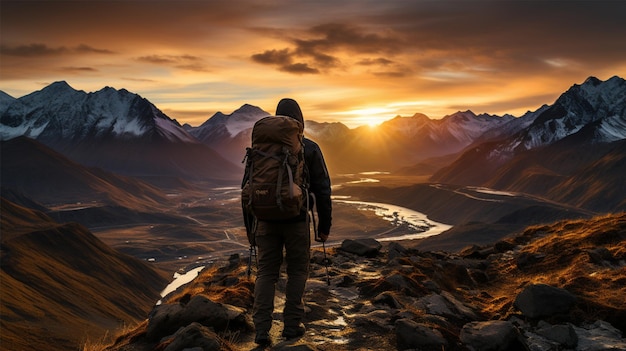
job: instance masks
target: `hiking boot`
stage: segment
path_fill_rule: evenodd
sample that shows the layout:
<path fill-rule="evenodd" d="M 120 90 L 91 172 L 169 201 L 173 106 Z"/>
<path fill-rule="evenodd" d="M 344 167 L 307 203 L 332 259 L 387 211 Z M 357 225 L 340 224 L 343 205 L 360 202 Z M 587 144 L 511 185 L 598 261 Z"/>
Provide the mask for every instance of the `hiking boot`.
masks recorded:
<path fill-rule="evenodd" d="M 269 337 L 268 333 L 257 333 L 254 342 L 255 340 L 255 343 L 261 346 L 267 346 L 271 344 L 271 341 Z"/>
<path fill-rule="evenodd" d="M 301 323 L 297 326 L 293 327 L 285 327 L 285 328 L 282 333 L 282 336 L 287 339 L 291 339 L 303 336 L 305 332 L 306 329 L 303 323 Z"/>

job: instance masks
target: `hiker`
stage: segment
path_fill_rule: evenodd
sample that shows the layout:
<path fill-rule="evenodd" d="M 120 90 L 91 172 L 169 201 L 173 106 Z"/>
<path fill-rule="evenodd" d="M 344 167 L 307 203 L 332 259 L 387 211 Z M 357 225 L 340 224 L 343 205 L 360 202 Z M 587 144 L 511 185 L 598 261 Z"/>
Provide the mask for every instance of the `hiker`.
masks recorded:
<path fill-rule="evenodd" d="M 283 259 L 283 248 L 285 252 L 287 279 L 285 292 L 286 298 L 283 314 L 284 326 L 282 336 L 288 340 L 304 335 L 305 328 L 302 322 L 305 314 L 303 296 L 309 271 L 310 247 L 308 212 L 305 205 L 300 209 L 300 214 L 288 219 L 276 220 L 257 220 L 255 228 L 250 228 L 250 219 L 244 212 L 246 227 L 255 234 L 249 243 L 258 247 L 258 269 L 254 292 L 253 320 L 256 332 L 255 342 L 260 345 L 267 345 L 271 343 L 269 333 L 273 319 L 275 287 L 278 280 Z M 310 199 L 307 203 L 311 206 L 315 203 L 318 215 L 318 227 L 317 240 L 324 242 L 328 239 L 331 226 L 331 191 L 329 174 L 320 148 L 314 141 L 303 138 L 305 172 L 308 176 Z M 296 100 L 284 98 L 277 104 L 276 115 L 291 117 L 304 125 L 303 115 Z M 244 174 L 244 184 L 247 180 L 248 174 Z"/>

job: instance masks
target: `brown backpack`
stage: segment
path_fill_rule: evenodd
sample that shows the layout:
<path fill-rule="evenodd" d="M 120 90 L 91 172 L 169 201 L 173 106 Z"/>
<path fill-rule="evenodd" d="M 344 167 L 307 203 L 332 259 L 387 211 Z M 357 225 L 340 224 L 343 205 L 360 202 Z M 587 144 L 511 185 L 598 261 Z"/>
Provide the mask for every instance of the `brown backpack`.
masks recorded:
<path fill-rule="evenodd" d="M 303 125 L 293 118 L 284 116 L 268 116 L 256 122 L 252 131 L 252 144 L 246 153 L 246 177 L 242 189 L 242 204 L 244 209 L 254 214 L 257 219 L 270 221 L 288 219 L 298 216 L 305 205 L 308 183 L 306 175 L 304 155 L 303 136 Z"/>

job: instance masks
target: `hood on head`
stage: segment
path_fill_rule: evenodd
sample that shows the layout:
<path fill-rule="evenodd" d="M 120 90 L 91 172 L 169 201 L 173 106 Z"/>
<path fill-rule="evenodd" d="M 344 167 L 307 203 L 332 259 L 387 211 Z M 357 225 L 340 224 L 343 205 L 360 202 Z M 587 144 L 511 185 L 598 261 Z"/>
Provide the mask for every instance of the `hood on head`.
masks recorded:
<path fill-rule="evenodd" d="M 283 98 L 278 104 L 276 110 L 276 115 L 287 116 L 295 119 L 304 125 L 304 120 L 302 112 L 298 104 L 295 100 L 288 98 Z"/>

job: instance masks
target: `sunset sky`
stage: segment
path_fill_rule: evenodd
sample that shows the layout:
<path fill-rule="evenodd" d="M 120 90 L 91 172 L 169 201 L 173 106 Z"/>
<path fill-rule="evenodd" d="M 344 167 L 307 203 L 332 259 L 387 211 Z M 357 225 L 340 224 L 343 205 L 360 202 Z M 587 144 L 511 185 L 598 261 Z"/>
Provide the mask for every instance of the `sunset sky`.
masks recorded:
<path fill-rule="evenodd" d="M 593 75 L 604 81 L 615 75 L 626 78 L 626 1 L 481 1 L 337 0 L 283 1 L 279 0 L 181 1 L 1 1 L 0 90 L 17 98 L 38 90 L 55 81 L 65 80 L 75 89 L 93 92 L 108 86 L 137 93 L 180 122 L 197 126 L 218 111 L 228 114 L 246 103 L 258 106 L 272 114 L 280 97 L 291 97 L 299 101 L 306 119 L 322 122 L 340 121 L 350 127 L 379 123 L 396 115 L 409 116 L 419 112 L 436 119 L 467 108 L 478 113 L 519 115 L 553 102 L 563 91 Z"/>

